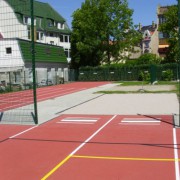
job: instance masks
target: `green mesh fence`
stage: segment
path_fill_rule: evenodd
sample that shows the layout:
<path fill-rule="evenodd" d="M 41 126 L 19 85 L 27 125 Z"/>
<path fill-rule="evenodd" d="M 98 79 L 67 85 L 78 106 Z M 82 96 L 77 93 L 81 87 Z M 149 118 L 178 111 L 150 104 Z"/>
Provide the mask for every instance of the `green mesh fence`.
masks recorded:
<path fill-rule="evenodd" d="M 32 54 L 29 55 L 29 68 L 26 68 L 25 62 L 22 53 L 22 49 L 20 48 L 19 39 L 23 39 L 29 41 L 31 44 L 31 26 L 30 28 L 31 20 L 31 1 L 21 0 L 23 1 L 15 0 L 0 0 L 0 123 L 6 124 L 11 123 L 18 124 L 16 123 L 25 124 L 35 124 L 36 115 L 34 105 L 34 98 L 33 79 L 32 58 Z M 31 52 L 31 49 L 29 48 L 28 52 Z"/>
<path fill-rule="evenodd" d="M 111 68 L 105 67 L 107 68 L 102 67 L 96 68 L 82 68 L 77 72 L 78 74 L 76 79 L 80 81 L 140 81 L 144 80 L 149 82 L 152 83 L 155 81 L 175 81 L 179 80 L 178 64 L 175 63 L 173 64 L 153 65 L 137 66 L 126 67 L 126 66 L 118 68 Z"/>

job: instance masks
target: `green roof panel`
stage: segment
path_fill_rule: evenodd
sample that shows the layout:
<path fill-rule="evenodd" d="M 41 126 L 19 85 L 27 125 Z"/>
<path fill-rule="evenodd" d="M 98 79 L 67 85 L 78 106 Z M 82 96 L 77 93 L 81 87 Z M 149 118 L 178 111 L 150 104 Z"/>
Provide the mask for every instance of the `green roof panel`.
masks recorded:
<path fill-rule="evenodd" d="M 39 43 L 35 43 L 35 61 L 38 62 L 58 63 L 67 63 L 67 59 L 63 48 L 59 46 L 50 45 L 46 44 Z M 31 48 L 31 43 L 30 41 L 22 40 L 19 39 L 18 41 L 21 51 L 23 58 L 25 62 L 32 61 Z"/>

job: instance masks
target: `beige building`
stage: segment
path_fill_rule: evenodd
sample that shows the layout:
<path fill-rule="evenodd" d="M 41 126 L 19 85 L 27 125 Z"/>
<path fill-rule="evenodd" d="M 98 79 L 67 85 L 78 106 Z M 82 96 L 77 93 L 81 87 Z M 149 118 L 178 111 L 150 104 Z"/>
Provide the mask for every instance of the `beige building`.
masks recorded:
<path fill-rule="evenodd" d="M 143 26 L 139 25 L 139 30 L 142 34 L 141 51 L 142 54 L 148 53 L 157 54 L 155 55 L 159 56 L 158 49 L 158 44 L 159 46 L 158 40 L 158 36 L 157 23 L 156 25 L 153 21 L 152 24 L 153 25 Z"/>
<path fill-rule="evenodd" d="M 164 33 L 160 32 L 158 32 L 158 44 L 159 42 L 158 48 L 159 56 L 161 57 L 165 57 L 169 47 L 168 40 L 168 35 Z M 157 24 L 159 28 L 159 24 L 160 25 L 166 21 L 165 16 L 164 18 L 164 13 L 168 10 L 168 6 L 158 6 L 157 11 Z"/>

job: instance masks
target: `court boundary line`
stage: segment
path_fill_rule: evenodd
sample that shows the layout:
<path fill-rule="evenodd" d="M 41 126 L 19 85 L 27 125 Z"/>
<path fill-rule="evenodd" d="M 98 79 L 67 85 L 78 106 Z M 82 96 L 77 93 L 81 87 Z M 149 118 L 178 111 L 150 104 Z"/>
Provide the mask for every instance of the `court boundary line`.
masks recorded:
<path fill-rule="evenodd" d="M 177 142 L 176 129 L 177 128 L 173 127 L 173 136 L 174 150 L 174 158 L 177 159 L 178 159 L 178 151 Z M 179 166 L 179 162 L 177 161 L 175 161 L 175 170 L 176 180 L 180 180 Z"/>
<path fill-rule="evenodd" d="M 35 126 L 34 126 L 23 131 L 14 135 L 8 138 L 11 139 L 12 139 L 16 137 L 29 131 L 39 126 L 37 125 Z"/>
<path fill-rule="evenodd" d="M 178 163 L 180 160 L 180 159 L 168 158 L 145 158 L 137 157 L 139 158 L 127 157 L 118 157 L 102 156 L 94 156 L 78 155 L 73 155 L 70 157 L 75 158 L 90 159 L 97 159 L 112 160 L 122 160 L 137 161 L 159 161 L 170 162 L 174 161 L 172 162 L 176 161 L 175 162 L 177 161 Z"/>
<path fill-rule="evenodd" d="M 114 119 L 118 116 L 116 115 L 115 115 L 103 125 L 96 131 L 87 139 L 82 143 L 73 151 L 64 159 L 59 163 L 51 170 L 42 178 L 41 179 L 41 180 L 45 180 L 49 177 L 59 168 L 69 160 L 75 153 L 79 150 L 94 137 L 106 126 Z"/>

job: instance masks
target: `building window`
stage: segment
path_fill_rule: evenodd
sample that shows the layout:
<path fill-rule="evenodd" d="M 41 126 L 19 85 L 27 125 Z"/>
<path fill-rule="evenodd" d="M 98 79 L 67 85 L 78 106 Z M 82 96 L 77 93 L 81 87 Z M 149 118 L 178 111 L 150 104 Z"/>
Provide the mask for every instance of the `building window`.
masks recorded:
<path fill-rule="evenodd" d="M 44 36 L 44 33 L 40 32 L 37 32 L 36 34 L 37 40 L 43 40 Z"/>
<path fill-rule="evenodd" d="M 31 37 L 31 33 L 29 29 L 28 31 L 28 39 L 32 38 Z"/>
<path fill-rule="evenodd" d="M 63 35 L 60 35 L 60 42 L 63 42 Z"/>
<path fill-rule="evenodd" d="M 161 32 L 159 32 L 159 39 L 162 39 L 163 37 L 163 33 Z"/>
<path fill-rule="evenodd" d="M 48 19 L 48 27 L 53 27 L 54 25 L 54 21 L 50 19 Z"/>
<path fill-rule="evenodd" d="M 162 23 L 166 22 L 166 20 L 164 16 L 160 16 L 159 19 L 159 24 L 164 24 Z"/>
<path fill-rule="evenodd" d="M 57 23 L 57 28 L 60 29 L 64 29 L 64 23 Z"/>
<path fill-rule="evenodd" d="M 31 18 L 27 16 L 24 16 L 24 24 L 31 25 Z M 36 25 L 36 19 L 34 19 L 34 25 Z"/>
<path fill-rule="evenodd" d="M 31 18 L 26 16 L 24 18 L 24 24 L 29 24 L 30 26 L 31 22 Z"/>
<path fill-rule="evenodd" d="M 54 41 L 50 41 L 50 44 L 53 45 L 54 45 Z"/>
<path fill-rule="evenodd" d="M 69 49 L 64 49 L 65 54 L 67 58 L 70 58 L 71 56 L 71 50 Z"/>
<path fill-rule="evenodd" d="M 7 47 L 6 50 L 6 54 L 12 54 L 12 48 L 11 47 Z"/>
<path fill-rule="evenodd" d="M 159 39 L 167 38 L 171 37 L 166 33 L 159 32 Z"/>
<path fill-rule="evenodd" d="M 61 29 L 64 29 L 64 25 L 65 24 L 61 23 Z"/>
<path fill-rule="evenodd" d="M 68 36 L 64 36 L 65 38 L 65 42 L 68 42 Z"/>
<path fill-rule="evenodd" d="M 54 37 L 54 34 L 53 33 L 49 33 L 50 38 L 51 37 Z"/>

